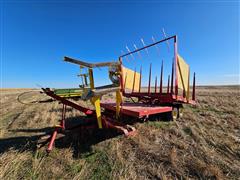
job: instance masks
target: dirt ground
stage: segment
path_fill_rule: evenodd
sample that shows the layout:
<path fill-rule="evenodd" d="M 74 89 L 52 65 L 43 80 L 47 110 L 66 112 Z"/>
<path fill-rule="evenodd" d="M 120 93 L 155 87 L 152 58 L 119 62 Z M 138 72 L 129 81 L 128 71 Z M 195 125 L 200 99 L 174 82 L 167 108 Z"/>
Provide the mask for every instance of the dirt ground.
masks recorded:
<path fill-rule="evenodd" d="M 224 87 L 197 87 L 197 106 L 184 105 L 184 116 L 176 121 L 164 122 L 166 121 L 154 121 L 134 124 L 137 129 L 137 134 L 133 137 L 115 136 L 111 137 L 103 132 L 98 132 L 91 135 L 87 134 L 83 137 L 79 139 L 79 130 L 58 139 L 53 150 L 50 154 L 46 154 L 46 145 L 40 149 L 36 148 L 38 140 L 47 134 L 51 133 L 55 124 L 61 119 L 61 109 L 62 105 L 55 101 L 51 102 L 47 102 L 48 98 L 37 92 L 32 92 L 22 96 L 25 102 L 31 102 L 37 99 L 42 103 L 22 104 L 17 101 L 17 97 L 21 92 L 31 91 L 28 89 L 1 89 L 0 119 L 0 179 L 240 179 L 240 86 Z M 67 121 L 75 123 L 79 122 L 84 118 L 82 114 L 72 108 L 67 108 Z"/>

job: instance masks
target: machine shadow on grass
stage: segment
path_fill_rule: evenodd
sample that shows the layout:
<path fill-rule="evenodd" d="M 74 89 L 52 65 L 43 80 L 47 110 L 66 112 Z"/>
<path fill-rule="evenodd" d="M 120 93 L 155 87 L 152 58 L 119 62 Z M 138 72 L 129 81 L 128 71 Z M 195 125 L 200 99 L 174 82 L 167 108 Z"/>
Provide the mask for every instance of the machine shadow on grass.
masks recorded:
<path fill-rule="evenodd" d="M 112 129 L 106 129 L 90 128 L 86 128 L 84 119 L 85 121 L 87 119 L 86 116 L 80 116 L 76 117 L 66 118 L 66 128 L 77 127 L 71 130 L 67 130 L 64 134 L 66 135 L 63 137 L 55 140 L 55 148 L 59 149 L 64 148 L 72 147 L 73 151 L 73 158 L 77 158 L 81 156 L 81 154 L 87 153 L 91 153 L 92 151 L 92 146 L 99 143 L 112 138 L 116 137 L 120 135 L 116 130 Z"/>
<path fill-rule="evenodd" d="M 14 129 L 8 131 L 13 133 L 22 132 L 27 134 L 25 135 L 4 138 L 0 138 L 0 154 L 4 153 L 10 150 L 11 149 L 20 151 L 24 151 L 26 150 L 31 151 L 35 151 L 36 149 L 36 143 L 34 143 L 38 141 L 38 139 L 45 135 L 50 133 L 52 129 L 47 127 L 48 128 L 34 129 L 18 129 L 14 130 Z M 26 133 L 44 133 L 40 135 L 34 135 L 30 136 Z"/>
<path fill-rule="evenodd" d="M 74 126 L 78 126 L 79 127 L 72 130 L 67 130 L 63 132 L 58 133 L 57 138 L 56 138 L 53 151 L 56 149 L 73 148 L 73 157 L 76 158 L 80 157 L 84 153 L 92 153 L 92 146 L 108 139 L 116 137 L 120 135 L 116 130 L 112 129 L 88 129 L 84 128 L 84 124 L 83 123 L 87 116 L 77 116 L 79 117 L 66 118 L 66 129 L 70 128 Z M 50 140 L 43 137 L 51 137 L 52 132 L 54 131 L 54 127 L 46 127 L 48 128 L 30 129 L 13 129 L 8 131 L 15 133 L 21 132 L 22 133 L 26 133 L 26 135 L 17 136 L 5 138 L 0 139 L 0 154 L 7 152 L 11 149 L 16 150 L 20 152 L 25 151 L 30 151 L 34 152 L 38 150 L 38 146 L 39 140 L 42 141 L 42 137 L 44 141 L 40 143 L 44 145 L 40 149 L 45 150 Z M 38 135 L 33 135 L 29 136 L 28 133 L 38 133 Z"/>

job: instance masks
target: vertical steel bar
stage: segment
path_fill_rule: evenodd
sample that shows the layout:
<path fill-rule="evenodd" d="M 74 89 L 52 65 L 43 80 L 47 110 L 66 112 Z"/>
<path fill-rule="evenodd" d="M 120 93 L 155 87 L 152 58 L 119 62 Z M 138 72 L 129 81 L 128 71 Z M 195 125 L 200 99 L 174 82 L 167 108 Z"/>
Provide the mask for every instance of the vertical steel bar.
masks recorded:
<path fill-rule="evenodd" d="M 162 94 L 162 90 L 163 78 L 163 59 L 162 62 L 161 69 L 160 82 L 160 92 L 159 90 L 160 94 Z"/>
<path fill-rule="evenodd" d="M 169 85 L 170 81 L 170 75 L 168 75 L 168 80 L 167 93 L 169 93 L 169 89 L 170 83 Z"/>
<path fill-rule="evenodd" d="M 150 63 L 149 77 L 148 90 L 148 94 L 150 94 L 151 82 L 151 71 L 152 63 Z"/>
<path fill-rule="evenodd" d="M 90 88 L 93 89 L 94 89 L 94 85 L 93 72 L 92 68 L 89 68 L 88 70 L 89 74 L 90 84 Z"/>
<path fill-rule="evenodd" d="M 139 94 L 141 91 L 141 86 L 142 72 L 142 66 L 141 64 L 140 70 L 140 74 L 139 87 Z"/>
<path fill-rule="evenodd" d="M 83 84 L 84 88 L 86 86 L 88 86 L 87 74 L 86 76 L 86 74 L 82 75 L 84 76 L 84 80 L 85 84 Z"/>
<path fill-rule="evenodd" d="M 53 149 L 53 145 L 57 135 L 57 129 L 55 129 L 52 135 L 49 145 L 48 144 L 47 152 L 49 152 Z"/>
<path fill-rule="evenodd" d="M 133 93 L 135 88 L 135 84 L 136 72 L 136 67 L 134 71 L 134 75 L 133 84 L 132 91 Z"/>
<path fill-rule="evenodd" d="M 192 96 L 192 100 L 195 100 L 195 73 L 194 71 L 193 84 L 193 89 Z"/>
<path fill-rule="evenodd" d="M 119 65 L 120 77 L 121 88 L 122 87 L 120 90 L 120 94 L 123 95 L 125 94 L 125 84 L 123 82 L 123 68 L 122 57 L 119 57 L 120 67 Z M 123 105 L 122 101 L 121 100 L 120 107 L 120 113 L 121 113 Z"/>
<path fill-rule="evenodd" d="M 155 94 L 157 91 L 157 75 L 155 78 Z"/>
<path fill-rule="evenodd" d="M 125 93 L 125 89 L 123 81 L 124 81 L 123 78 L 123 70 L 122 63 L 122 59 L 120 56 L 119 60 L 120 64 L 119 68 L 120 74 L 120 84 L 121 88 L 120 90 L 124 95 Z"/>
<path fill-rule="evenodd" d="M 175 65 L 175 92 L 176 98 L 177 100 L 178 90 L 178 65 L 177 50 L 177 35 L 174 39 L 174 51 Z"/>
<path fill-rule="evenodd" d="M 173 94 L 173 83 L 174 79 L 173 81 L 174 77 L 174 59 L 172 63 L 172 67 L 171 80 L 171 94 Z"/>

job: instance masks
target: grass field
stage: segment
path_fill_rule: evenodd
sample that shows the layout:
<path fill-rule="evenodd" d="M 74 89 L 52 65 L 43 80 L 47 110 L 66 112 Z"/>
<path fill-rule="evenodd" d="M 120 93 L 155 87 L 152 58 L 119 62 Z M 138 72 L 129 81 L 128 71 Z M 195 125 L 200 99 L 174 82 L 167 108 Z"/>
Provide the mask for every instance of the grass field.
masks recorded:
<path fill-rule="evenodd" d="M 91 134 L 86 134 L 83 138 L 79 139 L 80 132 L 77 130 L 70 134 L 57 140 L 53 151 L 48 156 L 45 151 L 47 146 L 40 149 L 36 148 L 38 140 L 43 136 L 52 132 L 52 126 L 57 124 L 61 117 L 61 104 L 55 101 L 51 102 L 43 102 L 49 98 L 36 92 L 32 92 L 22 96 L 26 103 L 37 99 L 41 99 L 43 103 L 22 104 L 17 101 L 17 96 L 21 93 L 30 90 L 26 89 L 4 89 L 0 90 L 1 94 L 0 118 L 0 179 L 119 179 L 185 179 L 189 178 L 196 179 L 240 179 L 240 86 L 218 87 L 197 87 L 197 103 L 196 107 L 190 106 L 185 106 L 183 118 L 173 122 L 158 121 L 134 124 L 138 131 L 136 136 L 132 137 L 116 136 L 110 138 L 102 133 Z M 77 123 L 84 116 L 82 114 L 68 107 L 66 116 L 69 122 Z"/>

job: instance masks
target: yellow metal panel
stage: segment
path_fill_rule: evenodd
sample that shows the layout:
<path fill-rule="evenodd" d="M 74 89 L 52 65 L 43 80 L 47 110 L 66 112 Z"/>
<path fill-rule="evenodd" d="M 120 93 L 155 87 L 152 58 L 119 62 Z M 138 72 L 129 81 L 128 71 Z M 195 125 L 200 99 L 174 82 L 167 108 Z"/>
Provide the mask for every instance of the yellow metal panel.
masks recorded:
<path fill-rule="evenodd" d="M 138 91 L 139 90 L 140 74 L 141 73 L 134 72 L 134 71 L 123 66 L 122 67 L 122 73 L 123 81 L 123 85 L 125 89 L 134 89 L 134 91 Z"/>
<path fill-rule="evenodd" d="M 184 60 L 181 56 L 178 55 L 178 88 L 179 88 L 186 91 L 187 93 L 188 89 L 189 73 L 189 66 Z"/>
<path fill-rule="evenodd" d="M 120 111 L 120 107 L 122 100 L 122 95 L 119 89 L 118 91 L 117 89 L 116 94 L 116 116 L 118 119 Z"/>
<path fill-rule="evenodd" d="M 186 96 L 187 100 L 188 101 L 189 101 L 190 93 L 190 67 L 189 67 L 188 80 L 187 94 L 187 98 Z"/>
<path fill-rule="evenodd" d="M 101 130 L 102 128 L 102 124 L 101 113 L 100 98 L 101 97 L 93 97 L 91 100 L 95 107 L 96 114 L 98 123 L 98 126 Z"/>

